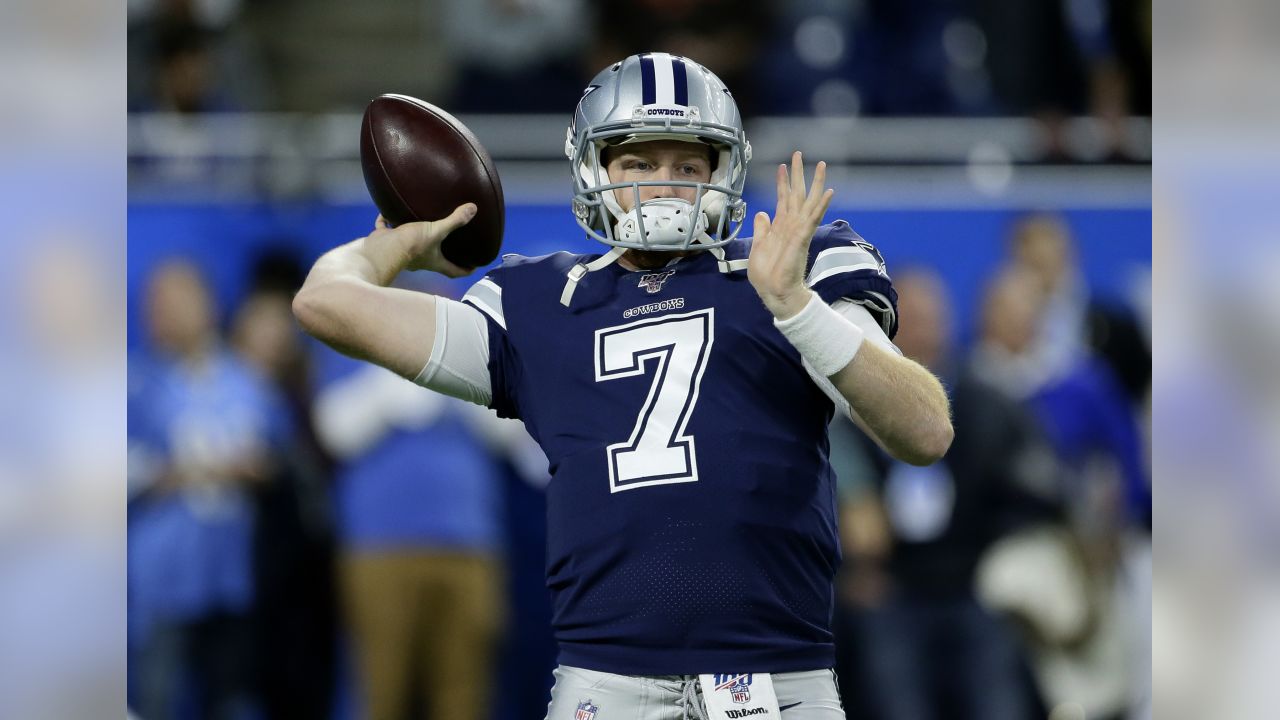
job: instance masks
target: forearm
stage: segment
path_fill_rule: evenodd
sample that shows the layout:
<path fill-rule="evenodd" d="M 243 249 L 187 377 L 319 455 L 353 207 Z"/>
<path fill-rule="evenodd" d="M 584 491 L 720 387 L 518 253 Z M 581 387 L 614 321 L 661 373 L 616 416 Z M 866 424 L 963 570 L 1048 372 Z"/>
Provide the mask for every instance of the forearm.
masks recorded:
<path fill-rule="evenodd" d="M 865 338 L 863 329 L 835 311 L 812 292 L 806 290 L 782 301 L 767 304 L 776 317 L 779 330 L 797 347 L 816 380 L 848 402 L 854 419 L 891 455 L 908 463 L 923 465 L 933 463 L 947 451 L 952 438 L 948 400 L 940 383 L 927 369 Z"/>
<path fill-rule="evenodd" d="M 938 379 L 924 367 L 909 359 L 889 352 L 872 343 L 864 342 L 850 362 L 829 379 L 849 403 L 851 409 L 892 456 L 911 464 L 926 465 L 938 460 L 949 448 L 953 435 L 947 396 Z"/>
<path fill-rule="evenodd" d="M 430 356 L 434 327 L 434 298 L 428 294 L 387 287 L 407 265 L 412 255 L 399 234 L 384 232 L 356 240 L 326 253 L 315 264 L 293 302 L 294 314 L 305 331 L 344 354 L 384 366 L 403 376 L 411 378 L 417 374 Z"/>
<path fill-rule="evenodd" d="M 410 249 L 405 246 L 405 236 L 394 233 L 384 232 L 357 239 L 328 252 L 315 262 L 302 288 L 303 292 L 333 281 L 356 281 L 384 287 L 389 285 L 408 264 L 412 256 Z"/>

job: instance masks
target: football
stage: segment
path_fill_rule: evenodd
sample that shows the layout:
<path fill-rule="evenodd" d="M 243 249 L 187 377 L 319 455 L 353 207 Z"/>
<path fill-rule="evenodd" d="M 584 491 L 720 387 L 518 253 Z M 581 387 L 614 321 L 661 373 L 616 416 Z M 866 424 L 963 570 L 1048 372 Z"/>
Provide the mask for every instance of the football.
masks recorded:
<path fill-rule="evenodd" d="M 446 218 L 458 205 L 471 201 L 477 205 L 478 213 L 468 224 L 452 233 L 443 241 L 442 252 L 448 260 L 462 267 L 480 267 L 490 263 L 498 256 L 504 229 L 504 199 L 500 179 L 489 154 L 470 130 L 450 114 L 424 101 L 404 95 L 385 94 L 370 102 L 363 115 L 360 152 L 363 174 L 368 191 L 383 217 L 393 226 L 414 221 Z"/>

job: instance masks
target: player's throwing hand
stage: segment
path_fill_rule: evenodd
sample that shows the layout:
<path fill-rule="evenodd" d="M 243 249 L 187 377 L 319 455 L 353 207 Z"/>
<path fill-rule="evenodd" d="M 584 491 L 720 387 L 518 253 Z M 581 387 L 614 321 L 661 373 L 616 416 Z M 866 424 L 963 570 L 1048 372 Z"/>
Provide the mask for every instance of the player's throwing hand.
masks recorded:
<path fill-rule="evenodd" d="M 798 150 L 793 155 L 790 172 L 785 164 L 779 166 L 777 174 L 777 207 L 772 221 L 765 212 L 757 212 L 754 219 L 754 236 L 748 264 L 749 280 L 771 313 L 781 321 L 797 313 L 808 303 L 810 291 L 803 285 L 809 245 L 815 231 L 830 204 L 834 190 L 825 189 L 826 163 L 818 162 L 812 184 L 806 194 L 802 156 Z"/>
<path fill-rule="evenodd" d="M 375 228 L 370 237 L 384 236 L 396 240 L 408 257 L 408 261 L 404 268 L 410 270 L 427 270 L 440 273 L 452 278 L 462 277 L 473 273 L 475 268 L 458 266 L 444 257 L 440 245 L 450 233 L 468 223 L 476 215 L 477 207 L 474 203 L 465 203 L 456 208 L 449 216 L 436 221 L 410 222 L 391 228 L 381 214 L 376 217 Z"/>

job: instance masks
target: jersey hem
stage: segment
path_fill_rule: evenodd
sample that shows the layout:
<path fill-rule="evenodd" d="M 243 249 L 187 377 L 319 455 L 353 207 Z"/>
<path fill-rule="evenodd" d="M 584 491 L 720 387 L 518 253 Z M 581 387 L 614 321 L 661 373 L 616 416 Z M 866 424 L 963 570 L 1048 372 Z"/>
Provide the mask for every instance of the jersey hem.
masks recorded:
<path fill-rule="evenodd" d="M 614 674 L 648 676 L 671 675 L 694 675 L 729 671 L 771 673 L 807 671 L 829 669 L 835 665 L 834 645 L 825 643 L 790 651 L 766 650 L 749 651 L 733 650 L 676 650 L 657 648 L 606 648 L 561 642 L 559 646 L 558 664 Z"/>

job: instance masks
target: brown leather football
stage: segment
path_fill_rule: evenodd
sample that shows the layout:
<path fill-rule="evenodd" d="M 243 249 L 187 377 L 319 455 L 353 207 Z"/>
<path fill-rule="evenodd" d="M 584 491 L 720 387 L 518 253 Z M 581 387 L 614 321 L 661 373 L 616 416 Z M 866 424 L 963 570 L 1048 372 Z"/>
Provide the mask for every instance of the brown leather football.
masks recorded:
<path fill-rule="evenodd" d="M 404 95 L 386 94 L 374 99 L 364 112 L 361 134 L 361 161 L 365 183 L 379 211 L 391 226 L 414 221 L 446 218 L 460 203 L 475 202 L 478 214 L 466 225 L 450 234 L 441 247 L 446 258 L 462 267 L 486 266 L 498 256 L 503 235 L 505 214 L 503 193 L 499 176 L 487 151 L 467 128 L 450 114 L 424 101 Z"/>

